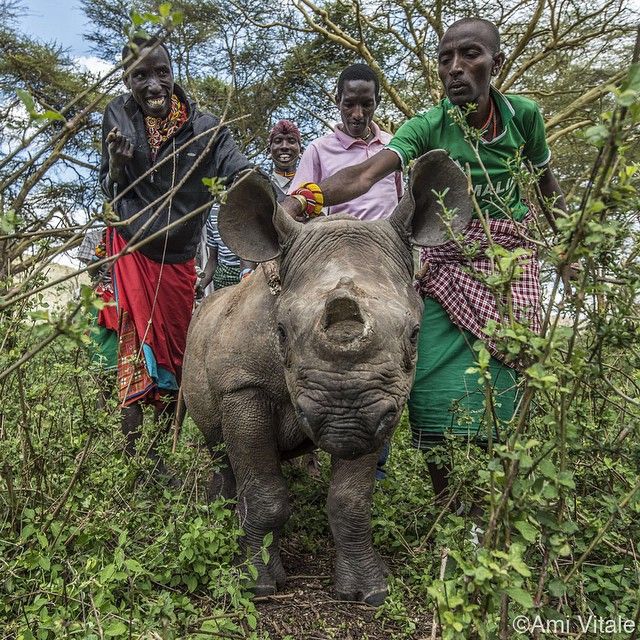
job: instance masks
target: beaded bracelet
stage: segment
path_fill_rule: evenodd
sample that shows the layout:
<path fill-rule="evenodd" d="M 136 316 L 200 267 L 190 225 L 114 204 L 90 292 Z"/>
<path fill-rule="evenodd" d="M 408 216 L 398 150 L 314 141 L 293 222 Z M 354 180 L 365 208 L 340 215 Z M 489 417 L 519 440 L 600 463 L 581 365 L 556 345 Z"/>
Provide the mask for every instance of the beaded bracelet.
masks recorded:
<path fill-rule="evenodd" d="M 314 183 L 305 183 L 289 194 L 299 200 L 303 206 L 303 215 L 308 218 L 312 218 L 321 215 L 324 202 L 324 196 L 320 187 Z M 306 207 L 302 201 L 303 198 L 306 203 Z"/>

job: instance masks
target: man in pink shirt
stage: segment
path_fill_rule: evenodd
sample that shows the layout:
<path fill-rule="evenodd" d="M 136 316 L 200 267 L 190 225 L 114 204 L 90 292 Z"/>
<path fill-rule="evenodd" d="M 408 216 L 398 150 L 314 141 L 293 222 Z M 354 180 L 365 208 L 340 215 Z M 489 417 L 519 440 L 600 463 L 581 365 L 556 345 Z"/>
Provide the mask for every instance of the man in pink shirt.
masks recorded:
<path fill-rule="evenodd" d="M 333 132 L 311 142 L 303 154 L 291 184 L 291 192 L 305 183 L 318 184 L 341 169 L 364 161 L 383 149 L 392 136 L 380 129 L 372 120 L 380 99 L 379 81 L 373 70 L 365 64 L 353 64 L 342 71 L 338 80 L 335 100 L 341 116 L 341 122 L 335 126 Z M 396 206 L 403 192 L 402 172 L 396 171 L 374 184 L 368 192 L 348 202 L 326 208 L 326 214 L 346 213 L 362 220 L 374 220 L 388 217 Z M 382 480 L 387 476 L 384 468 L 390 448 L 387 442 L 379 456 L 375 479 Z"/>
<path fill-rule="evenodd" d="M 292 190 L 307 182 L 318 184 L 341 169 L 361 162 L 381 151 L 390 140 L 392 136 L 381 130 L 372 120 L 380 99 L 379 81 L 373 70 L 365 64 L 354 64 L 344 69 L 339 76 L 335 101 L 341 115 L 341 123 L 337 124 L 332 132 L 311 142 L 303 154 L 291 185 Z M 402 173 L 397 171 L 376 183 L 367 193 L 346 203 L 328 207 L 326 214 L 346 213 L 363 220 L 374 220 L 384 218 L 391 214 L 403 192 Z"/>

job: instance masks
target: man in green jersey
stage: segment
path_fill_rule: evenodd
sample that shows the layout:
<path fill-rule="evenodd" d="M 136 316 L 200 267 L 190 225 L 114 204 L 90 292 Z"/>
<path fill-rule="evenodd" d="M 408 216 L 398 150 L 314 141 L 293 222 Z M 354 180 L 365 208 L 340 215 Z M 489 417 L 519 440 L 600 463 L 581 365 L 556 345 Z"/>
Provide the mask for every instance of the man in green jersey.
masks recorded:
<path fill-rule="evenodd" d="M 479 18 L 465 18 L 454 23 L 443 36 L 438 47 L 438 69 L 447 97 L 433 108 L 407 121 L 384 149 L 362 163 L 341 170 L 320 184 L 326 206 L 349 201 L 367 191 L 374 183 L 432 149 L 444 148 L 463 169 L 468 171 L 479 208 L 488 220 L 493 241 L 510 250 L 522 247 L 529 249 L 528 259 L 521 261 L 522 277 L 510 285 L 515 317 L 535 329 L 539 328 L 539 281 L 535 246 L 524 241 L 521 222 L 527 223 L 529 213 L 515 176 L 524 161 L 534 166 L 542 196 L 554 199 L 556 207 L 565 208 L 563 196 L 549 164 L 550 152 L 546 143 L 543 120 L 535 102 L 519 96 L 504 95 L 491 86 L 491 79 L 498 74 L 506 56 L 500 51 L 500 34 L 493 23 Z M 509 421 L 515 412 L 517 386 L 514 363 L 504 362 L 503 354 L 483 331 L 488 321 L 504 318 L 492 292 L 468 272 L 491 273 L 492 265 L 484 252 L 488 241 L 478 218 L 465 231 L 466 241 L 480 247 L 473 261 L 462 255 L 453 242 L 423 250 L 422 257 L 427 269 L 419 285 L 425 300 L 415 379 L 408 406 L 414 446 L 425 450 L 442 441 L 445 433 L 468 437 L 482 444 L 487 441 L 488 431 Z M 478 338 L 483 339 L 492 356 L 489 367 L 496 404 L 492 409 L 498 421 L 485 421 L 484 390 L 477 382 L 478 374 L 465 374 L 475 361 L 472 345 Z M 429 471 L 436 495 L 445 500 L 449 468 L 428 461 Z M 300 215 L 301 202 L 296 199 L 287 199 L 283 206 L 293 216 Z"/>

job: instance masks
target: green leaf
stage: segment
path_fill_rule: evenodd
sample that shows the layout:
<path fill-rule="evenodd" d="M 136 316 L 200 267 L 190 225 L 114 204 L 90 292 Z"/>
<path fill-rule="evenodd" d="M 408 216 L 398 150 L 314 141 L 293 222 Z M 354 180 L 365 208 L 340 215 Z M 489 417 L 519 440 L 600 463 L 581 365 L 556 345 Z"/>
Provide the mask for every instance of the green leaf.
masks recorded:
<path fill-rule="evenodd" d="M 248 625 L 251 630 L 255 630 L 257 626 L 257 620 L 254 614 L 248 613 L 246 617 L 247 623 Z"/>
<path fill-rule="evenodd" d="M 516 602 L 526 609 L 529 609 L 533 607 L 533 600 L 530 594 L 524 590 L 516 587 L 513 587 L 506 590 L 507 595 L 508 595 Z"/>
<path fill-rule="evenodd" d="M 607 127 L 602 124 L 598 124 L 600 125 L 595 125 L 586 129 L 584 133 L 585 138 L 587 142 L 596 146 L 601 146 L 609 135 L 609 131 Z"/>
<path fill-rule="evenodd" d="M 517 521 L 514 525 L 518 531 L 527 542 L 533 542 L 536 540 L 538 532 L 532 525 L 525 521 Z"/>
<path fill-rule="evenodd" d="M 559 598 L 564 595 L 566 591 L 566 586 L 562 580 L 556 579 L 552 579 L 548 585 L 549 591 L 553 597 Z"/>
<path fill-rule="evenodd" d="M 102 569 L 99 575 L 101 582 L 107 582 L 111 580 L 115 573 L 115 567 L 113 564 L 109 564 Z"/>
<path fill-rule="evenodd" d="M 167 2 L 163 2 L 165 3 L 160 4 L 158 8 L 158 13 L 159 11 L 160 16 L 165 17 L 169 16 L 171 9 L 171 3 Z"/>
<path fill-rule="evenodd" d="M 17 89 L 16 93 L 19 98 L 23 103 L 26 109 L 30 116 L 33 116 L 35 113 L 35 104 L 33 98 L 30 93 L 25 90 L 21 89 Z"/>
<path fill-rule="evenodd" d="M 130 16 L 130 18 L 134 26 L 137 27 L 141 26 L 144 22 L 144 18 L 136 11 L 131 11 Z"/>
<path fill-rule="evenodd" d="M 198 581 L 196 577 L 191 574 L 183 578 L 186 585 L 189 591 L 190 592 L 194 592 L 197 587 Z"/>
<path fill-rule="evenodd" d="M 475 570 L 475 582 L 481 583 L 491 579 L 493 574 L 486 568 L 481 566 Z"/>
<path fill-rule="evenodd" d="M 538 468 L 542 475 L 547 478 L 555 478 L 557 474 L 556 468 L 553 462 L 549 458 L 545 458 L 539 464 Z"/>
<path fill-rule="evenodd" d="M 58 112 L 53 110 L 47 110 L 45 111 L 37 117 L 45 119 L 52 121 L 57 120 L 64 120 L 64 116 Z"/>
<path fill-rule="evenodd" d="M 512 566 L 521 576 L 526 577 L 531 577 L 531 572 L 529 568 L 526 564 L 521 558 L 517 557 L 512 557 L 510 560 Z"/>
<path fill-rule="evenodd" d="M 109 637 L 115 637 L 124 635 L 128 633 L 127 625 L 121 621 L 114 621 L 104 628 L 104 636 Z"/>
<path fill-rule="evenodd" d="M 31 524 L 29 524 L 24 527 L 23 528 L 21 532 L 21 539 L 26 540 L 32 535 L 33 535 L 35 531 L 35 527 Z"/>
<path fill-rule="evenodd" d="M 559 473 L 557 479 L 559 484 L 572 489 L 575 489 L 575 483 L 573 479 L 573 474 L 569 471 L 564 471 Z"/>
<path fill-rule="evenodd" d="M 138 561 L 134 559 L 126 559 L 125 564 L 126 568 L 133 573 L 142 573 L 144 570 Z"/>
<path fill-rule="evenodd" d="M 636 92 L 640 91 L 640 63 L 635 63 L 630 66 L 629 71 L 627 77 L 623 83 L 622 88 L 623 92 L 630 91 Z"/>

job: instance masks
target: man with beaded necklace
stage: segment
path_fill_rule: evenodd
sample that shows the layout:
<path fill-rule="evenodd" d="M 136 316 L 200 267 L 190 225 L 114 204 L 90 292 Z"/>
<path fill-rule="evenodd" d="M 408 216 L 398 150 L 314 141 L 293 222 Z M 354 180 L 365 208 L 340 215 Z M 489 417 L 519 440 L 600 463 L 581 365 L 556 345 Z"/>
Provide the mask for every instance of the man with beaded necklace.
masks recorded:
<path fill-rule="evenodd" d="M 102 132 L 101 187 L 120 222 L 107 228 L 107 252 L 110 257 L 122 254 L 113 264 L 114 285 L 119 315 L 118 377 L 123 429 L 127 439 L 127 452 L 133 455 L 143 419 L 142 403 L 155 407 L 155 421 L 167 427 L 175 410 L 177 392 L 180 382 L 187 329 L 192 313 L 196 277 L 194 259 L 202 228 L 213 199 L 202 179 L 215 177 L 228 182 L 250 165 L 233 140 L 229 131 L 217 118 L 201 111 L 174 80 L 168 48 L 158 39 L 138 37 L 123 47 L 124 83 L 130 92 L 111 101 L 105 109 Z M 156 469 L 164 476 L 164 466 L 152 450 L 150 456 L 157 461 Z M 128 251 L 128 247 L 142 243 L 135 251 Z"/>
<path fill-rule="evenodd" d="M 289 120 L 280 120 L 274 125 L 269 134 L 268 141 L 268 151 L 273 163 L 273 169 L 271 175 L 271 179 L 275 187 L 280 201 L 288 192 L 293 180 L 300 157 L 302 145 L 301 135 L 299 129 L 295 123 Z"/>

